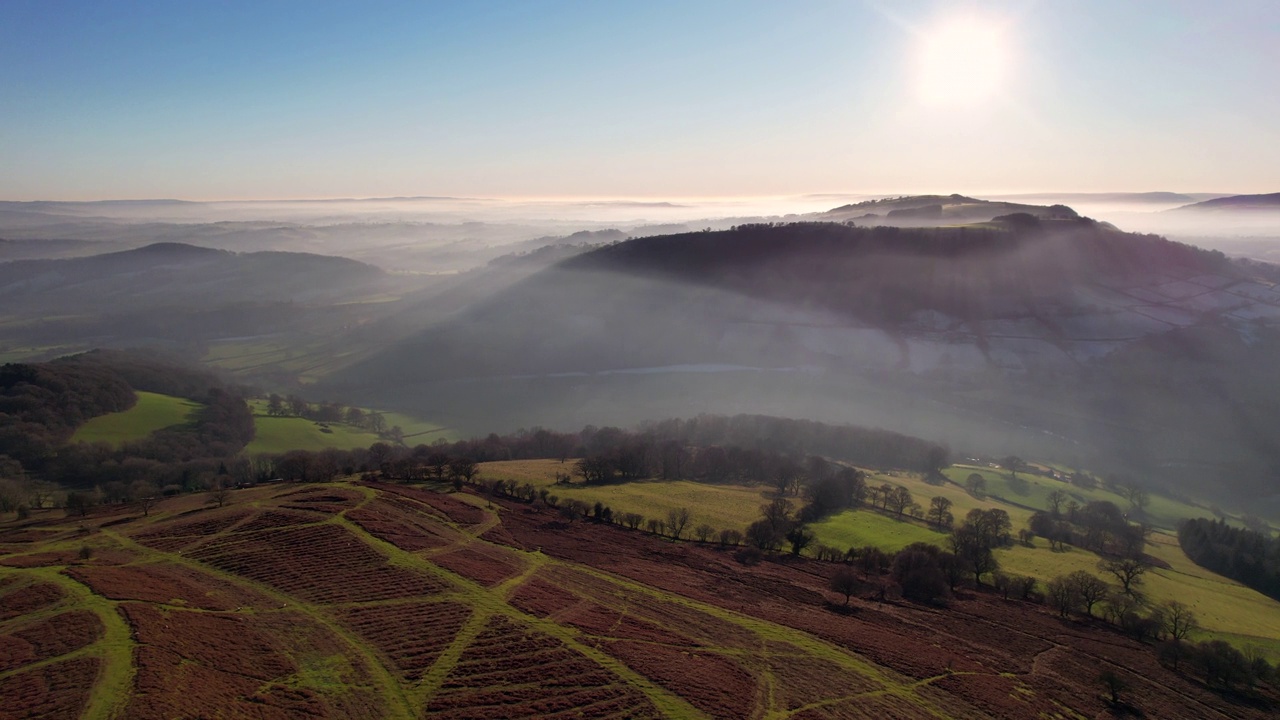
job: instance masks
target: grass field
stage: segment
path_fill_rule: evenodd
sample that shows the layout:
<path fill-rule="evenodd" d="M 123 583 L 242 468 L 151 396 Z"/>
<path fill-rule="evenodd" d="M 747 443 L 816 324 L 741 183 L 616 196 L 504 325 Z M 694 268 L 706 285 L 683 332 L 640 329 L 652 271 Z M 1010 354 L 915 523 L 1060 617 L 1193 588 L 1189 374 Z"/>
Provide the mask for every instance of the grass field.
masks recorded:
<path fill-rule="evenodd" d="M 263 415 L 254 415 L 255 439 L 245 447 L 244 452 L 250 455 L 283 453 L 292 450 L 316 451 L 331 448 L 346 450 L 358 448 L 365 448 L 381 440 L 377 434 L 340 423 L 320 423 L 299 417 L 271 417 Z"/>
<path fill-rule="evenodd" d="M 705 522 L 715 528 L 743 529 L 759 517 L 759 507 L 771 498 L 767 488 L 730 485 L 712 485 L 681 481 L 647 481 L 601 486 L 555 485 L 557 473 L 572 473 L 574 461 L 533 460 L 486 463 L 481 466 L 481 478 L 516 480 L 547 488 L 559 497 L 607 504 L 616 512 L 636 512 L 648 518 L 664 519 L 668 510 L 688 507 L 692 516 L 689 529 Z M 1152 570 L 1145 579 L 1144 590 L 1155 604 L 1176 599 L 1192 607 L 1203 627 L 1202 637 L 1227 639 L 1240 645 L 1254 645 L 1280 659 L 1280 603 L 1194 564 L 1184 555 L 1170 531 L 1157 531 L 1146 552 L 1170 564 L 1171 568 Z M 868 485 L 887 483 L 908 487 L 919 504 L 926 506 L 933 495 L 951 498 L 957 523 L 973 508 L 1000 508 L 1009 513 L 1015 531 L 1024 527 L 1033 510 L 1027 508 L 1047 509 L 1046 497 L 1051 490 L 1061 486 L 1079 501 L 1109 500 L 1123 507 L 1127 504 L 1122 498 L 1102 489 L 1084 491 L 1047 478 L 1027 476 L 1028 490 L 1020 496 L 1009 486 L 1007 476 L 995 470 L 964 466 L 947 469 L 947 476 L 960 483 L 973 471 L 987 478 L 988 495 L 980 498 L 953 484 L 934 486 L 909 473 L 869 474 Z M 892 552 L 917 541 L 945 546 L 947 536 L 917 522 L 901 521 L 871 510 L 846 510 L 810 525 L 819 543 L 842 549 L 873 545 Z M 997 551 L 1002 570 L 1046 580 L 1078 569 L 1101 575 L 1096 553 L 1076 548 L 1054 553 L 1041 538 L 1031 548 L 1020 546 Z M 1160 522 L 1172 522 L 1172 518 L 1204 516 L 1204 510 L 1165 498 L 1153 497 L 1151 506 Z M 1000 501 L 995 495 L 1009 497 L 1024 508 Z"/>
<path fill-rule="evenodd" d="M 244 450 L 247 454 L 278 454 L 292 450 L 318 451 L 327 448 L 346 450 L 367 447 L 384 439 L 374 432 L 342 423 L 322 423 L 299 417 L 274 417 L 266 414 L 266 400 L 249 400 L 250 408 L 254 412 L 255 438 Z M 440 425 L 398 413 L 382 413 L 389 427 L 400 426 L 405 434 L 404 444 L 411 446 L 421 443 L 430 444 L 438 439 L 453 440 L 454 436 L 450 430 Z"/>
<path fill-rule="evenodd" d="M 144 439 L 156 430 L 189 422 L 192 414 L 203 406 L 187 399 L 147 392 L 137 391 L 137 404 L 128 410 L 95 417 L 77 429 L 71 441 L 84 442 L 103 442 L 114 445 L 129 441 Z"/>

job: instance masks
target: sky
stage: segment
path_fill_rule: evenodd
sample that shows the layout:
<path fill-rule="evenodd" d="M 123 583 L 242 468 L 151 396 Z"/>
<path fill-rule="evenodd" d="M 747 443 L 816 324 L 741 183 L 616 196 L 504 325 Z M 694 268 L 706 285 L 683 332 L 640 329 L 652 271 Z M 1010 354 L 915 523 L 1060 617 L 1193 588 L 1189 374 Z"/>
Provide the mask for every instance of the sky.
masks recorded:
<path fill-rule="evenodd" d="M 1180 191 L 1246 193 L 1280 191 L 1280 3 L 1275 0 L 1015 0 L 996 2 L 678 0 L 386 2 L 231 2 L 3 0 L 0 4 L 0 200 L 251 199 L 419 196 L 530 198 L 792 196 L 821 193 Z"/>

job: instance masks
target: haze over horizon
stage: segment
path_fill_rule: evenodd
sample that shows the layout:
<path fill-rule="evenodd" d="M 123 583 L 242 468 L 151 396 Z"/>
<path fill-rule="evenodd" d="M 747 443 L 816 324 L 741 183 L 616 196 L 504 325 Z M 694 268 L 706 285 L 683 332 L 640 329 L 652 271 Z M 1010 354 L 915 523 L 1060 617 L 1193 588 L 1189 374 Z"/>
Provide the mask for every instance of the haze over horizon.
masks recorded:
<path fill-rule="evenodd" d="M 459 5 L 304 3 L 190 5 L 146 2 L 126 7 L 77 2 L 9 2 L 0 7 L 0 196 L 14 200 L 188 199 L 199 200 L 442 196 L 480 198 L 797 198 L 812 194 L 961 193 L 972 195 L 1106 191 L 1275 192 L 1280 164 L 1279 96 L 1262 91 L 1280 68 L 1274 37 L 1280 6 L 1270 2 L 1123 4 L 1090 1 L 1069 4 L 1025 1 L 964 3 L 902 2 L 810 3 L 798 9 L 761 2 L 585 4 L 558 1 Z"/>

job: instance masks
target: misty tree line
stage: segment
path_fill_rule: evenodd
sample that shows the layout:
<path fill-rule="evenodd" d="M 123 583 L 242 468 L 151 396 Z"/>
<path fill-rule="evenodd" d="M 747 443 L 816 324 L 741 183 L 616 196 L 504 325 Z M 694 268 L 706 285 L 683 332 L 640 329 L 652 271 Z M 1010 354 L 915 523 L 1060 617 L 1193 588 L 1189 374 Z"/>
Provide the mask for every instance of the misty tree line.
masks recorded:
<path fill-rule="evenodd" d="M 299 417 L 323 423 L 343 423 L 382 435 L 387 435 L 392 442 L 399 443 L 403 441 L 404 433 L 398 426 L 389 426 L 383 414 L 332 401 L 310 402 L 295 394 L 282 395 L 272 392 L 267 398 L 266 413 L 273 417 Z"/>
<path fill-rule="evenodd" d="M 1140 554 L 1144 545 L 1152 530 L 1149 525 L 1131 522 L 1123 511 L 1110 501 L 1092 501 L 1082 505 L 1070 498 L 1062 490 L 1054 490 L 1048 497 L 1049 510 L 1034 512 L 1028 522 L 1028 530 L 1048 540 L 1052 549 L 1060 549 L 1065 545 L 1077 546 L 1102 554 L 1129 556 Z"/>
<path fill-rule="evenodd" d="M 1280 600 L 1280 541 L 1271 537 L 1269 532 L 1264 533 L 1254 529 L 1230 527 L 1224 520 L 1198 519 L 1185 520 L 1178 528 L 1178 538 L 1181 547 L 1190 559 L 1201 566 L 1235 580 L 1270 597 Z"/>

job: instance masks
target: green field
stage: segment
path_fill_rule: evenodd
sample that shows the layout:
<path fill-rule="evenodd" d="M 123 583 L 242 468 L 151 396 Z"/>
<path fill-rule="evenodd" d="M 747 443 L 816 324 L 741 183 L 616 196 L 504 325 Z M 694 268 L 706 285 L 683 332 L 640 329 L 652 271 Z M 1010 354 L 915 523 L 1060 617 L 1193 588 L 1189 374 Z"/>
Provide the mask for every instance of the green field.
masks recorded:
<path fill-rule="evenodd" d="M 203 406 L 187 399 L 147 392 L 137 391 L 137 404 L 128 410 L 95 417 L 77 429 L 71 440 L 77 442 L 103 442 L 114 445 L 124 442 L 143 439 L 155 431 L 189 422 L 192 414 Z"/>
<path fill-rule="evenodd" d="M 615 513 L 634 512 L 649 518 L 664 519 L 670 510 L 688 508 L 691 512 L 690 530 L 704 523 L 718 529 L 743 529 L 759 517 L 760 505 L 770 502 L 760 488 L 735 485 L 712 485 L 687 481 L 644 481 L 601 486 L 583 486 L 580 482 L 569 485 L 555 485 L 555 473 L 572 473 L 574 461 L 562 463 L 555 460 L 485 462 L 481 467 L 481 478 L 488 480 L 514 480 L 547 489 L 562 500 L 574 499 L 593 504 L 598 501 L 608 505 Z"/>
<path fill-rule="evenodd" d="M 555 485 L 556 473 L 572 473 L 575 461 L 530 460 L 483 463 L 480 478 L 514 480 L 547 488 L 558 497 L 605 503 L 616 512 L 636 512 L 648 518 L 664 519 L 669 509 L 688 507 L 692 517 L 689 529 L 701 524 L 741 530 L 759 517 L 759 507 L 771 498 L 770 488 L 704 484 L 687 481 L 646 481 L 587 487 L 579 483 Z M 1154 569 L 1144 579 L 1143 590 L 1155 604 L 1177 600 L 1193 608 L 1203 628 L 1200 637 L 1226 639 L 1242 647 L 1252 645 L 1280 659 L 1280 603 L 1226 578 L 1198 566 L 1185 556 L 1171 532 L 1157 531 L 1147 546 L 1147 553 L 1171 565 L 1169 569 Z M 979 499 L 955 484 L 932 486 L 918 476 L 904 473 L 868 474 L 868 485 L 888 483 L 907 487 L 922 507 L 935 495 L 951 498 L 957 523 L 970 509 L 999 507 L 1009 513 L 1015 531 L 1024 527 L 1034 508 L 1047 509 L 1046 496 L 1059 486 L 1080 502 L 1107 500 L 1126 508 L 1124 499 L 1103 489 L 1085 491 L 1048 478 L 1027 475 L 1028 488 L 1024 494 L 1015 493 L 1004 473 L 991 469 L 962 466 L 947 469 L 946 475 L 960 484 L 973 471 L 986 477 L 988 495 Z M 819 543 L 842 549 L 873 545 L 892 552 L 917 541 L 945 546 L 947 536 L 912 520 L 900 521 L 877 511 L 863 509 L 843 511 L 810 525 Z M 1097 554 L 1077 547 L 1054 553 L 1042 538 L 1029 547 L 1020 545 L 996 552 L 1003 571 L 1028 575 L 1043 581 L 1078 569 L 1100 574 Z M 1158 524 L 1172 525 L 1177 518 L 1208 515 L 1204 510 L 1166 498 L 1152 496 L 1148 512 Z M 1002 502 L 996 495 L 1011 498 L 1018 506 Z"/>
<path fill-rule="evenodd" d="M 896 551 L 916 542 L 942 544 L 947 536 L 918 524 L 900 521 L 877 512 L 866 510 L 847 510 L 810 525 L 817 538 L 817 542 L 843 550 L 854 547 L 875 546 L 890 551 Z"/>
<path fill-rule="evenodd" d="M 339 422 L 324 423 L 300 417 L 274 417 L 266 414 L 266 400 L 255 399 L 248 402 L 254 414 L 255 438 L 244 450 L 247 454 L 278 454 L 292 450 L 316 451 L 328 448 L 347 450 L 367 447 L 384 439 L 374 432 Z M 389 427 L 400 426 L 405 435 L 404 443 L 408 446 L 434 442 L 438 439 L 453 440 L 455 435 L 446 427 L 398 413 L 382 413 Z"/>
<path fill-rule="evenodd" d="M 300 417 L 271 417 L 263 415 L 254 415 L 255 439 L 245 447 L 244 452 L 250 455 L 265 454 L 278 454 L 293 450 L 316 451 L 331 448 L 346 450 L 368 447 L 381 439 L 377 434 L 341 423 L 321 423 Z"/>
<path fill-rule="evenodd" d="M 986 478 L 986 491 L 988 495 L 997 496 L 1007 501 L 1039 510 L 1048 510 L 1047 496 L 1054 490 L 1059 489 L 1065 491 L 1069 497 L 1082 505 L 1092 501 L 1105 501 L 1113 503 L 1123 510 L 1129 510 L 1130 504 L 1124 497 L 1100 487 L 1093 489 L 1083 489 L 1068 483 L 1037 475 L 1019 474 L 1020 478 L 1026 481 L 1028 486 L 1025 492 L 1019 493 L 1010 484 L 1009 475 L 1003 471 L 966 465 L 956 465 L 943 471 L 948 478 L 962 485 L 970 474 L 975 472 Z M 1155 527 L 1171 531 L 1175 529 L 1179 521 L 1191 518 L 1210 516 L 1210 511 L 1203 507 L 1190 504 L 1152 493 L 1145 511 L 1146 521 Z"/>

